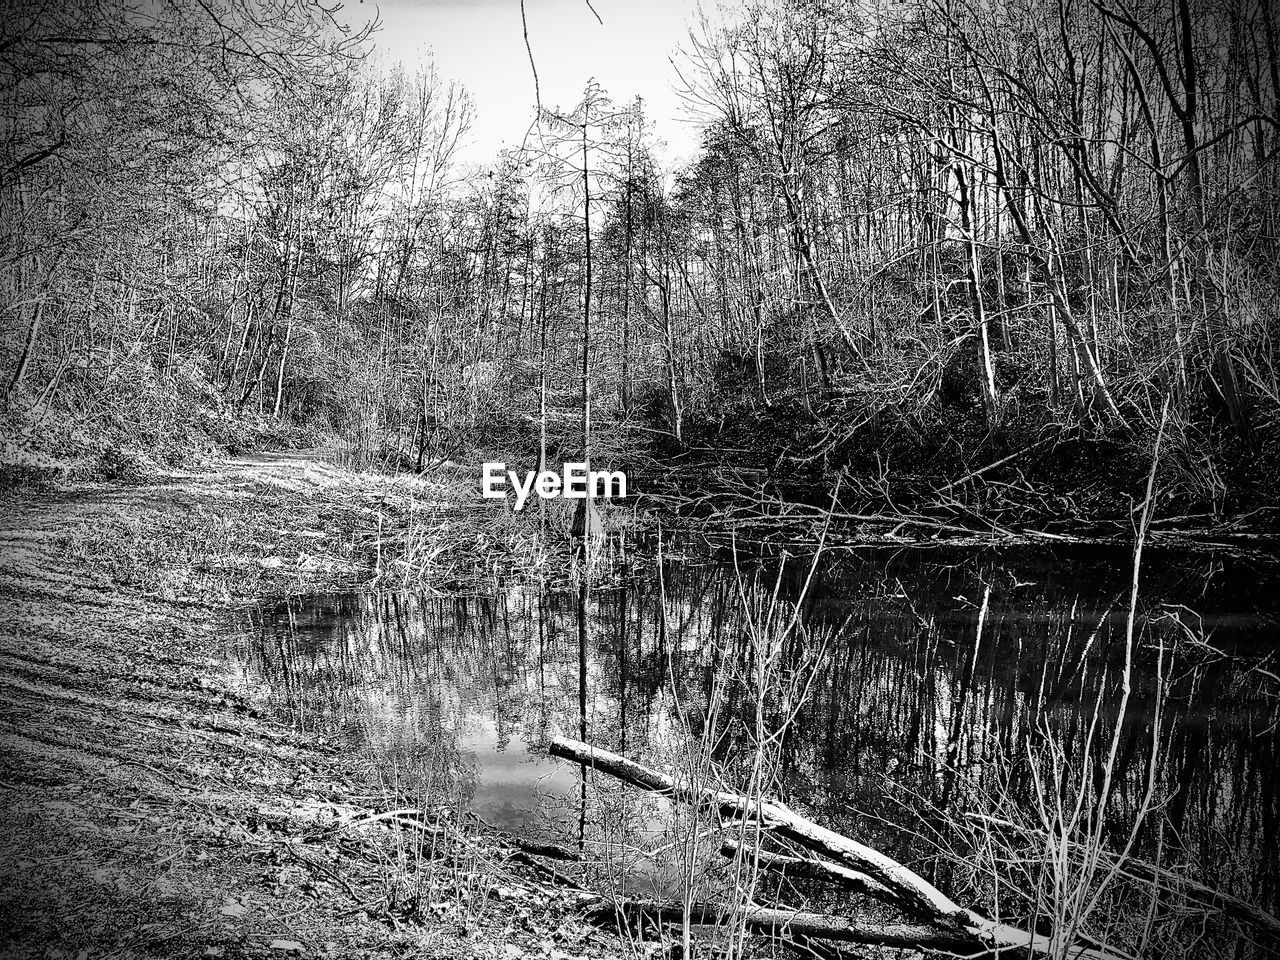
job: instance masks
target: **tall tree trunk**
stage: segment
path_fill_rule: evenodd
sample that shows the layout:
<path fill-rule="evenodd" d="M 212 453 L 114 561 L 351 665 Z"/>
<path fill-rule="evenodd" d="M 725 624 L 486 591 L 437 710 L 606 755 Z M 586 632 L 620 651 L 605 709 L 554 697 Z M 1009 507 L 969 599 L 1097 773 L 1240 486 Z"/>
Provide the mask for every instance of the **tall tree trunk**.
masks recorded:
<path fill-rule="evenodd" d="M 624 240 L 624 272 L 622 296 L 620 376 L 619 391 L 619 401 L 623 416 L 627 417 L 630 412 L 630 372 L 629 367 L 630 339 L 630 315 L 632 272 L 633 216 L 632 203 L 633 172 L 631 166 L 631 146 L 629 141 L 628 146 L 628 167 L 624 201 L 625 211 Z"/>
<path fill-rule="evenodd" d="M 592 259 L 590 213 L 590 190 L 588 156 L 587 126 L 584 122 L 582 138 L 582 183 L 584 194 L 583 216 L 585 247 L 585 269 L 583 303 L 581 374 L 583 395 L 582 406 L 582 432 L 583 462 L 590 466 L 591 422 L 591 394 L 590 371 L 591 327 L 590 313 L 592 278 Z"/>
<path fill-rule="evenodd" d="M 957 157 L 953 157 L 953 169 L 957 187 L 959 208 L 966 249 L 966 278 L 971 311 L 979 340 L 978 358 L 980 378 L 983 390 L 983 402 L 988 424 L 994 424 L 998 412 L 999 398 L 995 377 L 987 315 L 981 289 L 981 267 L 975 231 L 970 183 L 962 161 Z"/>

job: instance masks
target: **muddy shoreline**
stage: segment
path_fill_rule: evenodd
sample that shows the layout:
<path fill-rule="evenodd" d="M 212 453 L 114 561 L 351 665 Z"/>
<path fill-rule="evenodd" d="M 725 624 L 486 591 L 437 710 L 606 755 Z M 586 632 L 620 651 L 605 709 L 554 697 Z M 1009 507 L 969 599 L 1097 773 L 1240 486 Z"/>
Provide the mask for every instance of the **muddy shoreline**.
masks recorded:
<path fill-rule="evenodd" d="M 543 882 L 512 851 L 480 830 L 452 838 L 467 854 L 432 872 L 429 904 L 393 830 L 366 818 L 387 806 L 359 761 L 323 739 L 286 730 L 228 684 L 221 654 L 241 608 L 254 599 L 365 583 L 378 560 L 377 523 L 410 495 L 401 482 L 344 473 L 302 456 L 240 458 L 130 486 L 87 484 L 0 493 L 0 593 L 6 613 L 0 650 L 0 801 L 5 825 L 0 854 L 0 956 L 47 958 L 173 957 L 614 956 L 620 952 L 616 937 L 586 923 L 571 894 Z"/>

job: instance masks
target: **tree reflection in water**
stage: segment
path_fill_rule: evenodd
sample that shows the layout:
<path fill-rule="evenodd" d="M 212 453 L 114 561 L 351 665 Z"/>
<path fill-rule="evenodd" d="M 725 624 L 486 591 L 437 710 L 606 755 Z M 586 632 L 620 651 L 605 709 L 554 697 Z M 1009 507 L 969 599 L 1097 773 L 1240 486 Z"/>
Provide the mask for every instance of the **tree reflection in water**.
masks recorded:
<path fill-rule="evenodd" d="M 551 733 L 563 732 L 660 765 L 696 736 L 714 686 L 744 653 L 742 601 L 731 562 L 712 557 L 664 563 L 664 591 L 654 569 L 623 584 L 563 593 L 518 587 L 485 595 L 441 597 L 376 594 L 303 597 L 260 612 L 241 658 L 280 714 L 299 728 L 324 732 L 373 757 L 379 769 L 413 773 L 430 792 L 449 796 L 499 826 L 532 836 L 573 837 L 585 850 L 616 831 L 654 829 L 655 800 L 641 816 L 619 819 L 616 791 L 586 791 L 587 777 L 546 758 L 543 746 Z M 781 800 L 934 872 L 945 883 L 951 866 L 920 844 L 921 826 L 963 817 L 995 788 L 1019 802 L 1032 791 L 1026 752 L 1049 732 L 1070 753 L 1081 749 L 1098 706 L 1095 738 L 1109 740 L 1118 702 L 1129 562 L 1126 549 L 1090 546 L 1066 549 L 849 551 L 824 561 L 804 602 L 803 621 L 830 636 L 808 700 L 784 742 Z M 1156 778 L 1164 805 L 1164 861 L 1189 865 L 1193 874 L 1275 911 L 1280 881 L 1278 796 L 1280 689 L 1271 650 L 1279 616 L 1280 566 L 1263 560 L 1151 549 L 1144 571 L 1133 701 L 1125 717 L 1111 817 L 1127 824 L 1151 773 L 1157 651 L 1163 648 L 1168 697 L 1161 712 Z M 780 568 L 773 557 L 739 558 L 750 593 L 771 594 Z M 741 685 L 728 684 L 717 724 L 742 724 L 754 700 Z M 718 737 L 715 755 L 728 780 L 745 760 L 741 739 Z M 781 573 L 780 595 L 798 597 L 804 571 L 796 564 Z M 1153 827 L 1137 846 L 1149 853 L 1157 838 Z M 677 723 L 676 696 L 691 729 Z M 787 656 L 810 655 L 799 641 Z"/>

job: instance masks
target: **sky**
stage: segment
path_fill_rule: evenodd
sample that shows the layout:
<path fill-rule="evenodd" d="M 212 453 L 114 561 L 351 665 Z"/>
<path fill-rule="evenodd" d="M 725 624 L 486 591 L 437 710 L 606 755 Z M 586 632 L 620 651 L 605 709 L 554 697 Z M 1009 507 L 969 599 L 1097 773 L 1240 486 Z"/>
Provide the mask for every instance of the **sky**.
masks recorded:
<path fill-rule="evenodd" d="M 687 38 L 688 26 L 697 20 L 697 0 L 593 0 L 590 7 L 585 0 L 525 0 L 529 38 L 536 64 L 543 106 L 570 110 L 592 76 L 619 106 L 640 95 L 657 140 L 666 143 L 657 156 L 669 168 L 694 155 L 698 135 L 676 92 L 679 81 L 670 60 Z M 383 0 L 376 5 L 383 25 L 374 40 L 381 56 L 412 70 L 424 57 L 432 56 L 442 77 L 459 80 L 471 93 L 477 111 L 469 142 L 460 154 L 460 160 L 488 165 L 503 146 L 519 146 L 534 115 L 534 84 L 524 39 L 519 0 Z M 368 4 L 361 3 L 355 10 L 363 15 Z"/>

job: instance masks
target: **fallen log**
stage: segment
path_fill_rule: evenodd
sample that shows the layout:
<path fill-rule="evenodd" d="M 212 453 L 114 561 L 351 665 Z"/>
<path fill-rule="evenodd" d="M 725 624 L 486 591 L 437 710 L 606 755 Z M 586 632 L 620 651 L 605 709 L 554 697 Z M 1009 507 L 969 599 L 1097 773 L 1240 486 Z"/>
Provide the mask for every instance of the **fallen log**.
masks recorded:
<path fill-rule="evenodd" d="M 932 950 L 958 953 L 973 951 L 973 939 L 955 930 L 944 930 L 925 924 L 878 922 L 747 904 L 739 915 L 753 931 L 789 939 L 807 937 L 864 945 Z M 635 918 L 647 918 L 663 922 L 685 922 L 685 906 L 677 901 L 620 900 L 610 904 L 613 908 Z M 714 904 L 696 903 L 689 907 L 688 922 L 692 925 L 714 925 L 733 920 L 735 911 Z"/>
<path fill-rule="evenodd" d="M 686 782 L 679 783 L 667 775 L 622 756 L 573 739 L 557 736 L 548 745 L 552 755 L 593 768 L 645 790 L 673 797 L 736 818 L 756 820 L 777 835 L 865 875 L 888 890 L 888 901 L 944 929 L 967 937 L 968 948 L 1007 949 L 1061 955 L 1062 946 L 1048 937 L 988 918 L 956 903 L 918 874 L 879 851 L 797 815 L 781 803 L 753 800 L 738 794 Z M 1065 955 L 1073 960 L 1134 960 L 1130 955 L 1114 948 L 1073 945 Z"/>
<path fill-rule="evenodd" d="M 870 894 L 889 902 L 893 900 L 892 892 L 865 874 L 847 867 L 815 858 L 792 856 L 773 852 L 749 850 L 744 856 L 753 857 L 764 867 L 782 870 L 794 876 L 833 881 L 853 890 Z M 722 842 L 721 854 L 732 859 L 743 846 L 733 839 Z"/>

